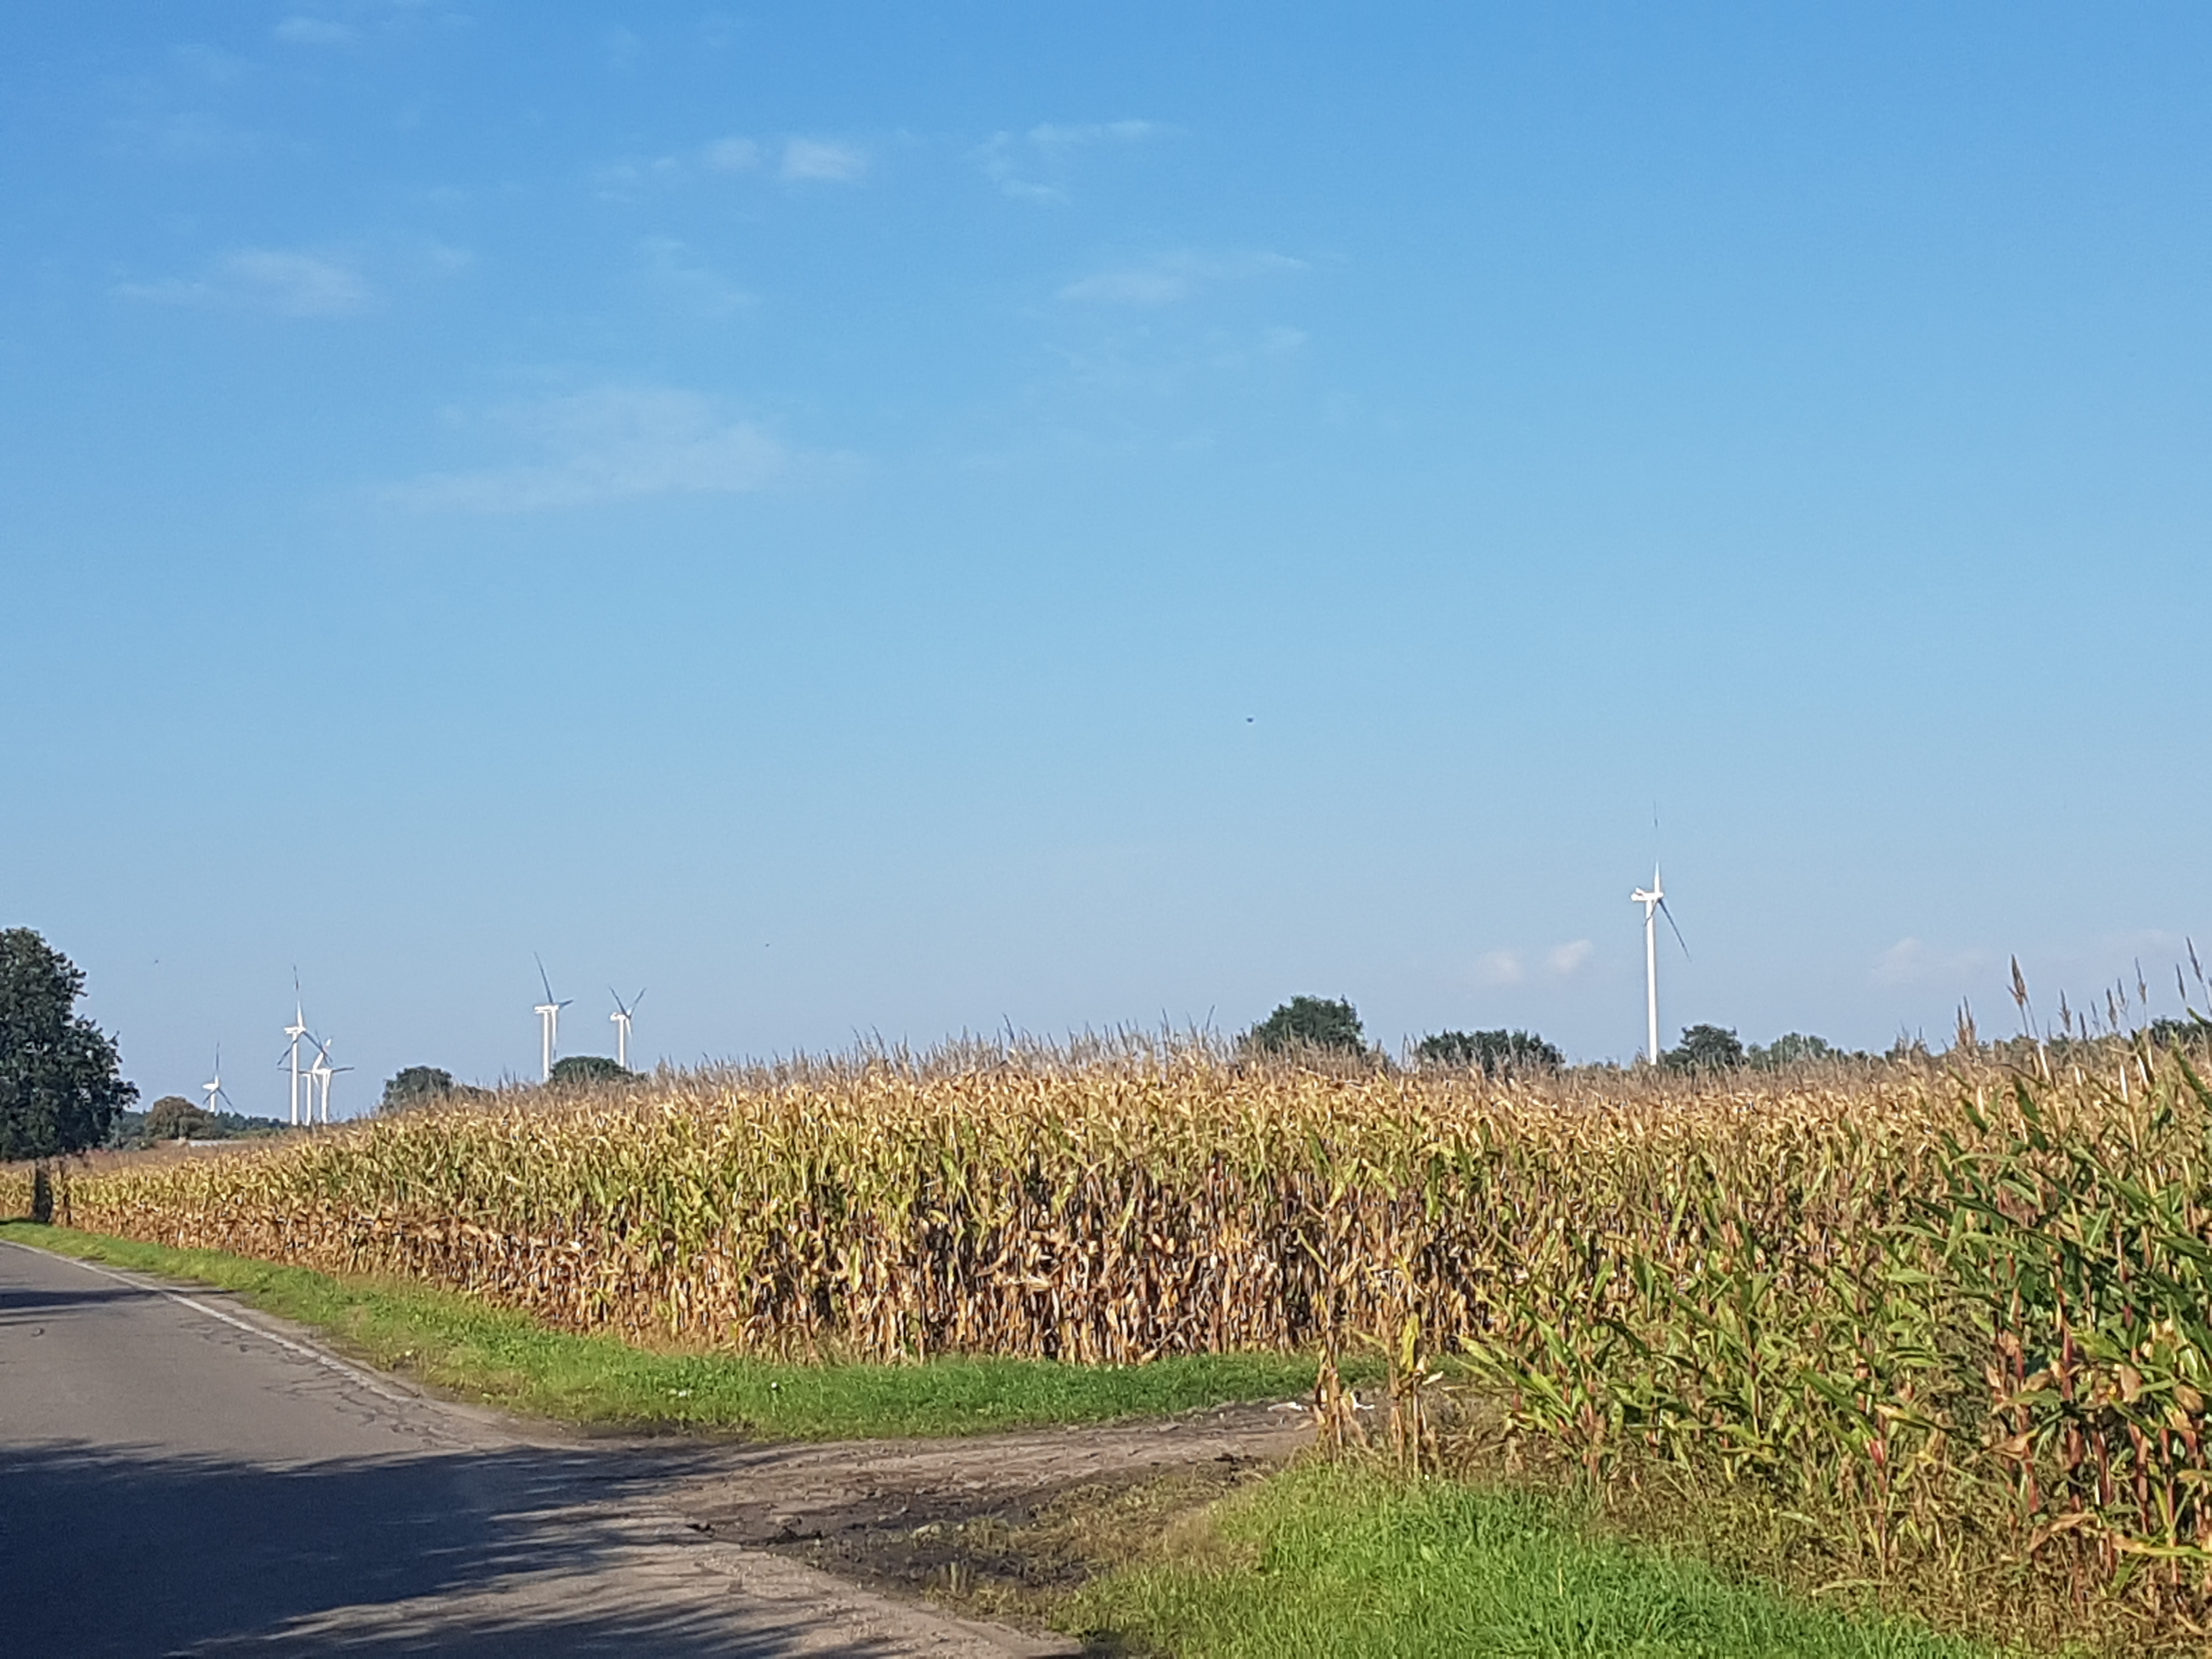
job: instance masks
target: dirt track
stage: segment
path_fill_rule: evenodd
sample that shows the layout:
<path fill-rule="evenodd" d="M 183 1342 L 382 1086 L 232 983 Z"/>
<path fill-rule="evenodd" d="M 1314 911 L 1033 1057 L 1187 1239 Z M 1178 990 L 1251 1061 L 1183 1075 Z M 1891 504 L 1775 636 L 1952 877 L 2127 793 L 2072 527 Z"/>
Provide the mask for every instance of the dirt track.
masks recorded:
<path fill-rule="evenodd" d="M 1056 1507 L 1109 1504 L 1117 1492 L 1179 1476 L 1186 1492 L 1201 1497 L 1285 1460 L 1312 1442 L 1310 1416 L 1290 1402 L 1273 1407 L 1240 1406 L 1200 1412 L 1163 1421 L 1095 1427 L 1036 1430 L 960 1440 L 917 1440 L 734 1449 L 716 1454 L 717 1468 L 690 1476 L 666 1494 L 670 1508 L 715 1541 L 775 1551 L 880 1589 L 910 1593 L 991 1583 L 1022 1589 L 1066 1589 L 1086 1575 L 1090 1564 L 1053 1551 L 1023 1548 L 1022 1530 Z"/>

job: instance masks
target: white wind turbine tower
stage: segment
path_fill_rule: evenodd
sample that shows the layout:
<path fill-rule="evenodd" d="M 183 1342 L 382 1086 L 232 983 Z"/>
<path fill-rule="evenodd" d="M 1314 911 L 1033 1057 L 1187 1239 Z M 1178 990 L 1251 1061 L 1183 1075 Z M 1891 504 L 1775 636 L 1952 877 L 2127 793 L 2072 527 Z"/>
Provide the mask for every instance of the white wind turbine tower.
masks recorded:
<path fill-rule="evenodd" d="M 1632 892 L 1632 901 L 1644 906 L 1647 993 L 1647 1043 L 1645 1052 L 1646 1062 L 1656 1066 L 1661 1056 L 1656 969 L 1656 922 L 1658 915 L 1664 913 L 1687 957 L 1687 949 L 1670 910 L 1666 905 L 1659 866 L 1655 863 L 1654 878 L 1650 890 L 1639 888 Z"/>
<path fill-rule="evenodd" d="M 215 1052 L 214 1074 L 210 1080 L 200 1086 L 208 1097 L 205 1109 L 211 1117 L 216 1112 L 218 1101 L 228 1100 L 222 1088 L 220 1075 L 220 1048 L 218 1043 Z"/>
<path fill-rule="evenodd" d="M 549 1082 L 557 1048 L 557 1026 L 560 1010 L 569 1005 L 574 1000 L 556 1000 L 553 994 L 541 958 L 534 957 L 539 967 L 546 1001 L 534 1008 L 541 1021 L 542 1080 Z"/>
<path fill-rule="evenodd" d="M 616 1012 L 610 1015 L 610 1020 L 617 1026 L 617 1063 L 625 1070 L 629 1069 L 627 1054 L 635 1006 L 641 1002 L 646 992 L 642 988 L 626 1006 L 611 986 L 610 992 L 615 1001 Z"/>
<path fill-rule="evenodd" d="M 290 1123 L 296 1127 L 301 1121 L 301 1085 L 303 1074 L 300 1061 L 301 1040 L 308 1035 L 304 1021 L 303 1008 L 297 997 L 298 986 L 295 975 L 295 1020 L 284 1029 L 289 1041 L 290 1109 Z"/>
<path fill-rule="evenodd" d="M 333 1067 L 329 1063 L 331 1039 L 317 1039 L 317 1055 L 308 1072 L 312 1091 L 309 1105 L 309 1121 L 328 1125 L 331 1121 L 329 1107 L 331 1081 L 337 1073 L 352 1070 L 352 1066 Z"/>

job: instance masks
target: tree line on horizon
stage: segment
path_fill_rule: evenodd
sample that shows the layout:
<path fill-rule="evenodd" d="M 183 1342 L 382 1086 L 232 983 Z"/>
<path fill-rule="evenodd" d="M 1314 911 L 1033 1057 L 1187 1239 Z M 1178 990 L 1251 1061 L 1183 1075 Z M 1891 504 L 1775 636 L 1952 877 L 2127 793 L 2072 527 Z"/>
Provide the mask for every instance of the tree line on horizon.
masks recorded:
<path fill-rule="evenodd" d="M 226 1139 L 274 1133 L 283 1127 L 275 1120 L 210 1110 L 180 1095 L 162 1096 L 144 1113 L 131 1110 L 138 1089 L 123 1077 L 114 1039 L 75 1012 L 85 988 L 85 974 L 33 928 L 0 928 L 0 1162 L 45 1162 L 103 1146 L 129 1146 L 181 1139 Z M 1875 1056 L 1839 1048 L 1816 1036 L 1790 1031 L 1765 1045 L 1746 1045 L 1734 1029 L 1700 1023 L 1684 1029 L 1678 1044 L 1661 1055 L 1663 1069 L 1689 1073 L 1770 1070 L 1831 1061 L 1867 1061 Z M 1246 1030 L 1238 1048 L 1256 1054 L 1320 1054 L 1380 1059 L 1351 1000 L 1297 994 Z M 1482 1072 L 1492 1078 L 1538 1076 L 1567 1069 L 1559 1047 L 1531 1031 L 1499 1029 L 1431 1032 L 1413 1045 L 1416 1065 Z M 386 1083 L 378 1109 L 388 1113 L 441 1100 L 482 1097 L 489 1092 L 459 1082 L 443 1067 L 406 1066 Z M 565 1057 L 553 1066 L 552 1085 L 576 1087 L 635 1077 L 604 1055 Z M 2160 1048 L 2212 1043 L 2212 1022 L 2193 1012 L 2185 1019 L 2162 1018 L 2147 1023 L 2142 1034 Z M 2054 1053 L 2090 1038 L 2026 1036 L 1992 1045 L 2002 1048 L 2024 1044 Z M 1887 1059 L 1927 1052 L 1916 1038 L 1901 1037 Z M 1961 1040 L 1973 1040 L 1962 1016 Z M 42 1170 L 35 1190 L 46 1191 Z"/>
<path fill-rule="evenodd" d="M 1743 1068 L 1773 1070 L 1824 1061 L 1871 1059 L 1865 1052 L 1843 1049 L 1816 1036 L 1790 1031 L 1766 1045 L 1746 1045 L 1733 1029 L 1700 1023 L 1684 1029 L 1678 1046 L 1662 1054 L 1662 1068 L 1680 1073 L 1721 1072 Z M 1279 1006 L 1243 1035 L 1239 1046 L 1253 1052 L 1286 1054 L 1304 1051 L 1352 1056 L 1380 1054 L 1368 1041 L 1355 1007 L 1348 1000 L 1299 995 Z M 1425 1036 L 1413 1044 L 1413 1057 L 1417 1065 L 1480 1071 L 1492 1078 L 1540 1075 L 1568 1069 L 1560 1048 L 1532 1031 L 1500 1029 L 1471 1031 L 1451 1030 Z"/>

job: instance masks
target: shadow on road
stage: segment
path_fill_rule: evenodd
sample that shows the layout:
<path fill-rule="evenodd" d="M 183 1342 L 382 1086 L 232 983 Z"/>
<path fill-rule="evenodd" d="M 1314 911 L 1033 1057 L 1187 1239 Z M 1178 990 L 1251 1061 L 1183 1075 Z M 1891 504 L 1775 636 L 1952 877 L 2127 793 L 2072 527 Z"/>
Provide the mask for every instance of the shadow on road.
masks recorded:
<path fill-rule="evenodd" d="M 64 1291 L 51 1291 L 18 1286 L 0 1287 L 0 1326 L 34 1321 L 40 1312 L 79 1309 L 88 1304 L 128 1303 L 156 1297 L 159 1292 L 127 1285 Z"/>
<path fill-rule="evenodd" d="M 0 1610 L 9 1650 L 22 1654 L 137 1655 L 354 1651 L 465 1655 L 860 1653 L 801 1603 L 736 1607 L 719 1574 L 670 1540 L 683 1528 L 635 1516 L 625 1503 L 669 1479 L 684 1459 L 525 1448 L 282 1468 L 52 1443 L 12 1447 L 0 1480 Z"/>

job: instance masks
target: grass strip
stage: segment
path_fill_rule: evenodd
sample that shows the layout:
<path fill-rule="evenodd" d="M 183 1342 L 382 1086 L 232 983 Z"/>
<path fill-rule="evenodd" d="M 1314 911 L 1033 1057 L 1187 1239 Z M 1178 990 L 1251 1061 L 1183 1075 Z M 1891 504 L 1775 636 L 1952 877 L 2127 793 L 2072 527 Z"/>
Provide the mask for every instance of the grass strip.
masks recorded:
<path fill-rule="evenodd" d="M 435 1390 L 538 1418 L 633 1428 L 709 1430 L 788 1439 L 962 1435 L 1019 1427 L 1155 1416 L 1231 1401 L 1294 1398 L 1313 1389 L 1314 1364 L 1297 1356 L 1225 1355 L 1171 1358 L 1122 1368 L 1010 1358 L 942 1358 L 907 1364 L 777 1362 L 720 1353 L 655 1352 L 610 1337 L 570 1334 L 453 1291 L 402 1280 L 332 1275 L 222 1252 L 175 1249 L 21 1222 L 0 1222 L 0 1237 L 144 1273 L 216 1285 L 271 1314 L 313 1329 L 349 1358 L 407 1376 Z"/>
<path fill-rule="evenodd" d="M 1772 1588 L 1727 1582 L 1702 1562 L 1602 1536 L 1567 1500 L 1539 1493 L 1480 1488 L 1443 1480 L 1407 1485 L 1358 1468 L 1307 1464 L 1221 1503 L 1200 1526 L 1170 1540 L 1152 1563 L 1124 1570 L 1079 1590 L 1054 1622 L 1139 1652 L 1169 1652 L 1182 1659 L 1985 1659 L 2001 1650 L 1936 1634 L 1916 1624 L 1794 1601 Z"/>

